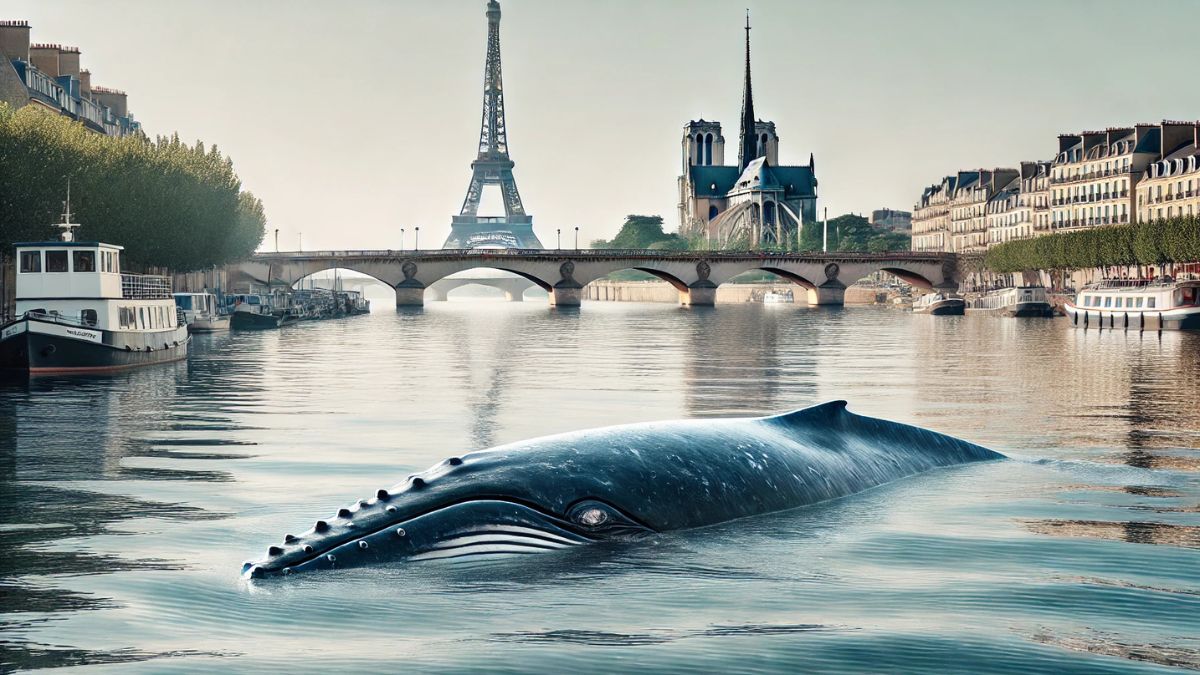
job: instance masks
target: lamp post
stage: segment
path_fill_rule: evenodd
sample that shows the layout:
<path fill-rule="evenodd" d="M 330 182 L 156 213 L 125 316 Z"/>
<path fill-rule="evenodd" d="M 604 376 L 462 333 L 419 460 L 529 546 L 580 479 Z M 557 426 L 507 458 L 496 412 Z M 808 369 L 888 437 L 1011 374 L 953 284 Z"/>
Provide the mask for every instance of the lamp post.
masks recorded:
<path fill-rule="evenodd" d="M 277 253 L 279 252 L 278 239 L 279 234 L 279 230 L 277 227 L 274 231 L 275 248 L 275 252 Z"/>
<path fill-rule="evenodd" d="M 299 251 L 303 251 L 302 240 L 302 232 L 301 232 L 299 233 L 298 234 L 298 247 Z"/>
<path fill-rule="evenodd" d="M 415 233 L 414 236 L 414 250 L 419 250 L 419 234 L 420 228 L 418 226 L 414 228 Z"/>
<path fill-rule="evenodd" d="M 579 249 L 579 230 L 580 230 L 579 226 L 575 226 L 574 231 L 575 229 L 575 250 L 578 251 Z"/>
<path fill-rule="evenodd" d="M 561 228 L 556 229 L 557 237 L 557 243 L 556 248 L 557 250 L 561 250 Z"/>
<path fill-rule="evenodd" d="M 404 234 L 405 230 L 404 228 L 400 228 L 401 238 L 400 246 L 400 250 L 403 251 L 404 249 Z"/>

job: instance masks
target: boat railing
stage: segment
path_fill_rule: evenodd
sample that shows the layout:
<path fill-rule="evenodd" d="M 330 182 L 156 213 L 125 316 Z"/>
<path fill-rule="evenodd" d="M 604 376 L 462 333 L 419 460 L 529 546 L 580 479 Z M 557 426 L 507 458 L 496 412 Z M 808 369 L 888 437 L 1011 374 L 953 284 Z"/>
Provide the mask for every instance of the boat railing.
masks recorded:
<path fill-rule="evenodd" d="M 171 282 L 168 277 L 156 275 L 142 275 L 121 273 L 122 285 L 122 298 L 127 299 L 172 299 Z"/>
<path fill-rule="evenodd" d="M 1163 288 L 1173 286 L 1176 282 L 1173 278 L 1167 277 L 1150 280 L 1144 279 L 1106 279 L 1087 286 L 1089 290 L 1094 290 L 1136 288 Z"/>
<path fill-rule="evenodd" d="M 56 324 L 86 328 L 96 329 L 95 324 L 86 322 L 79 318 L 66 316 L 61 314 L 34 310 L 26 312 L 21 315 L 22 318 L 33 318 L 45 322 L 51 322 Z"/>

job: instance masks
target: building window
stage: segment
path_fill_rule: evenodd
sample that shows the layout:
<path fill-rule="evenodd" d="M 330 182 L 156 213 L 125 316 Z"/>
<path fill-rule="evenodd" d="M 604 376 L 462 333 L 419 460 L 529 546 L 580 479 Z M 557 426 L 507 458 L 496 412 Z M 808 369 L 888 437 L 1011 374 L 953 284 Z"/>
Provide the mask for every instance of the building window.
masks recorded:
<path fill-rule="evenodd" d="M 20 255 L 20 273 L 41 273 L 41 251 L 22 251 Z"/>
<path fill-rule="evenodd" d="M 59 250 L 55 251 L 46 251 L 46 272 L 63 273 L 68 272 L 68 252 L 64 250 Z"/>
<path fill-rule="evenodd" d="M 73 252 L 73 266 L 75 272 L 95 272 L 95 251 L 87 250 L 79 250 Z"/>

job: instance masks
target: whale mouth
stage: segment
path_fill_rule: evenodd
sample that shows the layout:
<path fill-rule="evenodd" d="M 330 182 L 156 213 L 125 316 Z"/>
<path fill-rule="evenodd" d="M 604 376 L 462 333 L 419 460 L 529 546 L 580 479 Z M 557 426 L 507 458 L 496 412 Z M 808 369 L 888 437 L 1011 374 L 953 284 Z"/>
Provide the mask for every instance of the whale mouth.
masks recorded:
<path fill-rule="evenodd" d="M 634 536 L 653 532 L 604 502 L 583 500 L 568 508 L 565 519 L 532 506 L 503 499 L 476 499 L 448 505 L 402 520 L 366 523 L 359 529 L 320 532 L 285 542 L 285 548 L 271 547 L 265 559 L 243 564 L 242 575 L 250 579 L 308 571 L 345 568 L 399 561 L 410 562 L 437 560 L 456 561 L 507 557 L 556 551 L 598 541 Z"/>

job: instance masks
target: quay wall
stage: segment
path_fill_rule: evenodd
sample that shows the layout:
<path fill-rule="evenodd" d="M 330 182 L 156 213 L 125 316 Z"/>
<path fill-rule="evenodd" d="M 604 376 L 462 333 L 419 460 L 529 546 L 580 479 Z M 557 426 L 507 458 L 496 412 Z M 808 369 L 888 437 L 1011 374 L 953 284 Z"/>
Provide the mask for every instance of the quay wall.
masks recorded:
<path fill-rule="evenodd" d="M 679 303 L 679 292 L 667 282 L 659 281 L 617 281 L 599 280 L 590 283 L 584 287 L 582 299 L 594 301 Z M 717 288 L 716 302 L 723 304 L 753 302 L 761 302 L 764 294 L 770 291 L 792 291 L 797 304 L 805 304 L 806 296 L 804 289 L 789 282 L 769 283 L 725 284 Z"/>

